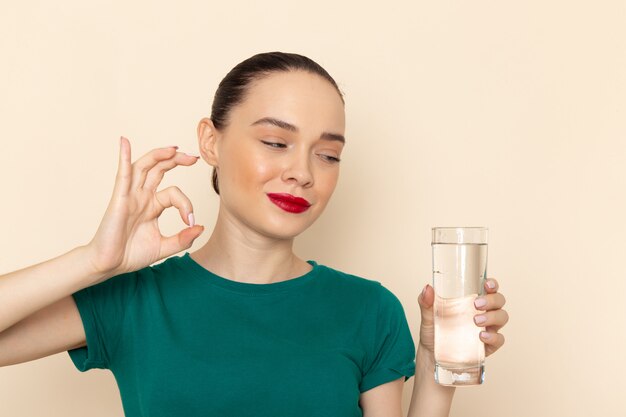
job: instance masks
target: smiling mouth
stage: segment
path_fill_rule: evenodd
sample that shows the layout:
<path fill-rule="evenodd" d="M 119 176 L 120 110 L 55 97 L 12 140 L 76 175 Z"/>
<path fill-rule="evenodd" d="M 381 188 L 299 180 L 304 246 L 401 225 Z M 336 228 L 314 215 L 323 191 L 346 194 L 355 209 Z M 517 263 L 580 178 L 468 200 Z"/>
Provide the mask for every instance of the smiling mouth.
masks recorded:
<path fill-rule="evenodd" d="M 267 195 L 271 202 L 283 210 L 292 213 L 300 213 L 308 210 L 311 205 L 308 201 L 302 198 L 294 196 L 290 194 L 284 193 L 268 193 Z"/>

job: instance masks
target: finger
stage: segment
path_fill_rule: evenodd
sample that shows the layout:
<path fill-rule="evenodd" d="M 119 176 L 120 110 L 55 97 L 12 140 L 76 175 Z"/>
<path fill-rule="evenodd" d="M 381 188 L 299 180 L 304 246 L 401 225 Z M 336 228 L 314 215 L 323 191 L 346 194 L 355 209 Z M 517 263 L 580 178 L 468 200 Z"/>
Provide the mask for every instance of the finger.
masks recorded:
<path fill-rule="evenodd" d="M 494 278 L 489 278 L 485 281 L 484 286 L 485 290 L 488 294 L 497 292 L 499 287 L 499 285 L 496 279 Z"/>
<path fill-rule="evenodd" d="M 161 207 L 157 214 L 158 217 L 167 207 L 177 207 L 180 216 L 184 223 L 191 226 L 190 214 L 193 215 L 193 207 L 189 198 L 176 186 L 172 186 L 158 192 L 155 196 Z"/>
<path fill-rule="evenodd" d="M 477 326 L 481 327 L 492 326 L 497 329 L 501 328 L 508 322 L 509 318 L 508 313 L 504 310 L 501 309 L 497 310 L 489 311 L 479 315 L 474 316 L 474 321 Z"/>
<path fill-rule="evenodd" d="M 204 226 L 196 225 L 192 227 L 186 228 L 177 234 L 172 236 L 163 238 L 161 239 L 160 258 L 166 258 L 191 247 L 194 241 L 204 230 Z"/>
<path fill-rule="evenodd" d="M 484 330 L 486 331 L 493 332 L 497 332 L 501 330 L 504 326 L 502 325 L 492 325 L 490 326 L 486 326 Z"/>
<path fill-rule="evenodd" d="M 491 354 L 497 350 L 502 347 L 505 342 L 505 338 L 502 334 L 495 332 L 480 332 L 480 339 L 485 345 L 485 351 L 486 355 Z"/>
<path fill-rule="evenodd" d="M 478 297 L 476 299 L 474 302 L 475 307 L 480 310 L 485 310 L 485 311 L 498 309 L 502 308 L 505 304 L 506 300 L 503 294 L 499 293 L 495 293 L 493 294 L 489 294 Z"/>
<path fill-rule="evenodd" d="M 148 171 L 145 181 L 142 188 L 147 189 L 156 190 L 164 176 L 165 172 L 169 171 L 178 165 L 190 166 L 197 162 L 200 156 L 191 155 L 177 151 L 173 158 L 161 161 Z"/>
<path fill-rule="evenodd" d="M 159 162 L 173 157 L 176 153 L 177 146 L 172 146 L 168 147 L 154 149 L 144 155 L 132 164 L 132 176 L 131 189 L 134 190 L 142 188 L 146 178 L 147 172 Z"/>
<path fill-rule="evenodd" d="M 118 168 L 114 187 L 113 194 L 124 197 L 128 195 L 130 189 L 132 169 L 131 168 L 131 152 L 130 143 L 128 139 L 122 136 L 120 138 L 120 148 L 119 153 Z"/>

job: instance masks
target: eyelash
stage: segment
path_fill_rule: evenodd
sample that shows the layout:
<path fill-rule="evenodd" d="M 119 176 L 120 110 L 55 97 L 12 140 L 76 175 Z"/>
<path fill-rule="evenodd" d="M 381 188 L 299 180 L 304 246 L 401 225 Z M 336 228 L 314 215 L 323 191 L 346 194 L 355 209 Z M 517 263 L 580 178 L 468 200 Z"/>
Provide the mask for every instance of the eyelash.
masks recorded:
<path fill-rule="evenodd" d="M 264 144 L 272 148 L 279 149 L 287 148 L 286 147 L 286 145 L 282 143 L 270 142 L 264 141 L 260 141 Z M 339 158 L 327 155 L 322 154 L 319 156 L 322 156 L 327 162 L 332 163 L 338 163 L 341 161 Z"/>
<path fill-rule="evenodd" d="M 321 157 L 322 156 L 327 160 L 332 163 L 339 163 L 341 160 L 339 158 L 330 156 L 328 155 L 323 155 L 322 153 Z"/>
<path fill-rule="evenodd" d="M 273 148 L 286 148 L 286 145 L 281 143 L 270 142 L 264 141 L 260 141 L 263 143 Z M 274 145 L 278 145 L 279 146 L 274 146 Z"/>

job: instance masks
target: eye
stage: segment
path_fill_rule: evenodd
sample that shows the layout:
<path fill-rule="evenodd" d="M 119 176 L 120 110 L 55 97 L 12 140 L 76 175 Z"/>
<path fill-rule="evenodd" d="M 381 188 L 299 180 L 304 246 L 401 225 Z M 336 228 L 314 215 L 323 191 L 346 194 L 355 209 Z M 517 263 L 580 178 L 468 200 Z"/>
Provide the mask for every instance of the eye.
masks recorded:
<path fill-rule="evenodd" d="M 286 148 L 286 145 L 282 143 L 265 141 L 262 140 L 261 142 L 266 145 L 273 148 Z"/>
<path fill-rule="evenodd" d="M 321 158 L 327 161 L 327 162 L 334 163 L 339 163 L 340 161 L 340 159 L 336 157 L 328 155 L 323 154 L 319 154 Z"/>

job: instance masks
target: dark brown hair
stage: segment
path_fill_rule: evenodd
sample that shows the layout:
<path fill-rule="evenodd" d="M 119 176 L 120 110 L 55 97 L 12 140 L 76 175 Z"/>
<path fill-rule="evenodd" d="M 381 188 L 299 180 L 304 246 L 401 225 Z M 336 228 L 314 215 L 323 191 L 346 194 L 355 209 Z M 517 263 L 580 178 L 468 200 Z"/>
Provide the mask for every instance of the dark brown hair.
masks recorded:
<path fill-rule="evenodd" d="M 212 108 L 211 119 L 216 129 L 222 129 L 227 125 L 229 114 L 232 108 L 244 101 L 249 87 L 251 83 L 275 72 L 285 72 L 293 70 L 302 70 L 321 76 L 332 84 L 344 102 L 343 95 L 336 83 L 326 70 L 309 58 L 295 53 L 273 52 L 267 52 L 254 55 L 238 64 L 228 73 L 220 83 L 214 97 Z M 215 191 L 219 195 L 217 171 L 214 167 L 212 177 L 212 184 Z"/>

